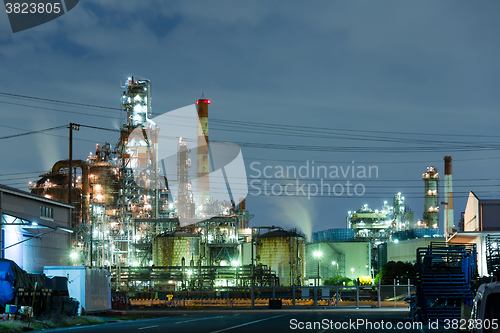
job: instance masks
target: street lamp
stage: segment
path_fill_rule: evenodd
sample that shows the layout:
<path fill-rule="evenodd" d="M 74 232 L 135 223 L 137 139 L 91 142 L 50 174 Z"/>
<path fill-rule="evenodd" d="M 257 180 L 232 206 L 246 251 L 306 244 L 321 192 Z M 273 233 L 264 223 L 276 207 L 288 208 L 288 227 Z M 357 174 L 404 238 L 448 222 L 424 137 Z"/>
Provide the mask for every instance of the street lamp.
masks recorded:
<path fill-rule="evenodd" d="M 318 261 L 317 272 L 317 281 L 316 286 L 320 285 L 319 284 L 320 276 L 320 260 L 322 256 L 322 252 L 320 251 L 314 251 L 313 255 L 314 255 L 315 259 L 316 257 Z"/>
<path fill-rule="evenodd" d="M 338 262 L 334 261 L 332 261 L 332 265 L 335 266 L 336 264 L 336 269 L 335 273 L 336 275 L 334 276 L 338 276 Z"/>
<path fill-rule="evenodd" d="M 353 279 L 354 268 L 351 268 L 351 278 Z"/>

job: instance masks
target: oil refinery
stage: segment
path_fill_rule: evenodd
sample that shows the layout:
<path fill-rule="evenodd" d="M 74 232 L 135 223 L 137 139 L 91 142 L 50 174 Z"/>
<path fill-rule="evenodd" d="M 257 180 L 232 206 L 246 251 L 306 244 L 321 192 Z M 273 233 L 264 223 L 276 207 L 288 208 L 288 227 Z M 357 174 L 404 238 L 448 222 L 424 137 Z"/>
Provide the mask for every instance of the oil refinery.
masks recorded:
<path fill-rule="evenodd" d="M 108 143 L 96 146 L 95 152 L 86 159 L 69 159 L 56 162 L 50 171 L 42 176 L 31 189 L 32 193 L 63 202 L 70 202 L 75 208 L 72 218 L 72 228 L 76 230 L 72 238 L 72 252 L 73 264 L 109 268 L 113 291 L 150 288 L 156 285 L 170 285 L 174 288 L 196 290 L 255 285 L 303 284 L 305 269 L 305 236 L 296 230 L 287 231 L 279 227 L 249 228 L 249 221 L 253 216 L 245 209 L 245 201 L 234 202 L 215 200 L 210 192 L 210 153 L 208 110 L 211 101 L 202 96 L 196 103 L 198 118 L 197 143 L 181 137 L 177 138 L 176 179 L 167 179 L 163 160 L 159 159 L 159 138 L 170 133 L 162 133 L 160 126 L 153 121 L 151 107 L 151 84 L 150 80 L 130 77 L 122 88 L 123 123 L 118 142 L 114 148 Z M 191 177 L 192 160 L 196 160 L 196 177 Z M 168 184 L 177 183 L 178 187 L 173 192 Z M 271 266 L 281 267 L 276 272 Z M 194 185 L 191 178 L 197 178 Z"/>

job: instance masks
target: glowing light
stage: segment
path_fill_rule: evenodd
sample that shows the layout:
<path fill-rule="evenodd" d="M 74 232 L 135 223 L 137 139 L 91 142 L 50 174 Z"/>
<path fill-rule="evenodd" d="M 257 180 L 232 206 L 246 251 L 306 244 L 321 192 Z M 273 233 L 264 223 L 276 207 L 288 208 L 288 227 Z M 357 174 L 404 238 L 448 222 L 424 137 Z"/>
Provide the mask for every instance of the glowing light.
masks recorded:
<path fill-rule="evenodd" d="M 192 275 L 193 271 L 191 270 L 187 270 L 187 275 L 190 276 Z"/>
<path fill-rule="evenodd" d="M 238 266 L 238 261 L 234 260 L 231 261 L 231 266 L 236 267 Z"/>
<path fill-rule="evenodd" d="M 220 262 L 220 266 L 227 266 L 227 262 L 223 260 Z"/>
<path fill-rule="evenodd" d="M 320 251 L 314 251 L 314 252 L 313 254 L 315 258 L 321 258 L 323 253 Z"/>
<path fill-rule="evenodd" d="M 74 260 L 78 259 L 79 255 L 78 252 L 74 251 L 70 253 L 70 257 L 73 261 Z"/>
<path fill-rule="evenodd" d="M 394 242 L 395 243 L 397 244 L 399 241 L 398 239 L 395 239 Z"/>

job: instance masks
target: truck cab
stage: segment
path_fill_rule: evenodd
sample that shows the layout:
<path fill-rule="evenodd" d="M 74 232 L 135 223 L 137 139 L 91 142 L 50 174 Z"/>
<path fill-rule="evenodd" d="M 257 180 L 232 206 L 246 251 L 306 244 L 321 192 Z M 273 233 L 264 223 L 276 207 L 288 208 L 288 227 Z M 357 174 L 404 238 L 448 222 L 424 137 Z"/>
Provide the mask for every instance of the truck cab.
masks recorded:
<path fill-rule="evenodd" d="M 471 325 L 476 327 L 471 327 L 470 332 L 477 333 L 500 333 L 500 282 L 494 281 L 496 282 L 485 283 L 480 286 L 473 301 L 473 306 L 471 316 Z"/>

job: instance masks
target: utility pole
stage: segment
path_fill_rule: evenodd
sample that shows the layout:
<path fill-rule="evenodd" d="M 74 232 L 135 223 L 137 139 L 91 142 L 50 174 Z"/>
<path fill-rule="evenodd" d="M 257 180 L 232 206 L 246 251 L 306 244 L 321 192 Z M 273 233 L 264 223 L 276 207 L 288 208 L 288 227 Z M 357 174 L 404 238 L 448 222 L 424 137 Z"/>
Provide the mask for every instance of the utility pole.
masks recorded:
<path fill-rule="evenodd" d="M 79 131 L 79 129 L 80 125 L 78 124 L 70 123 L 68 129 L 69 127 L 69 156 L 68 177 L 68 204 L 72 206 L 72 187 L 73 173 L 72 161 L 73 139 L 73 130 Z M 73 216 L 71 216 L 71 219 L 70 224 L 72 228 L 73 226 Z"/>

